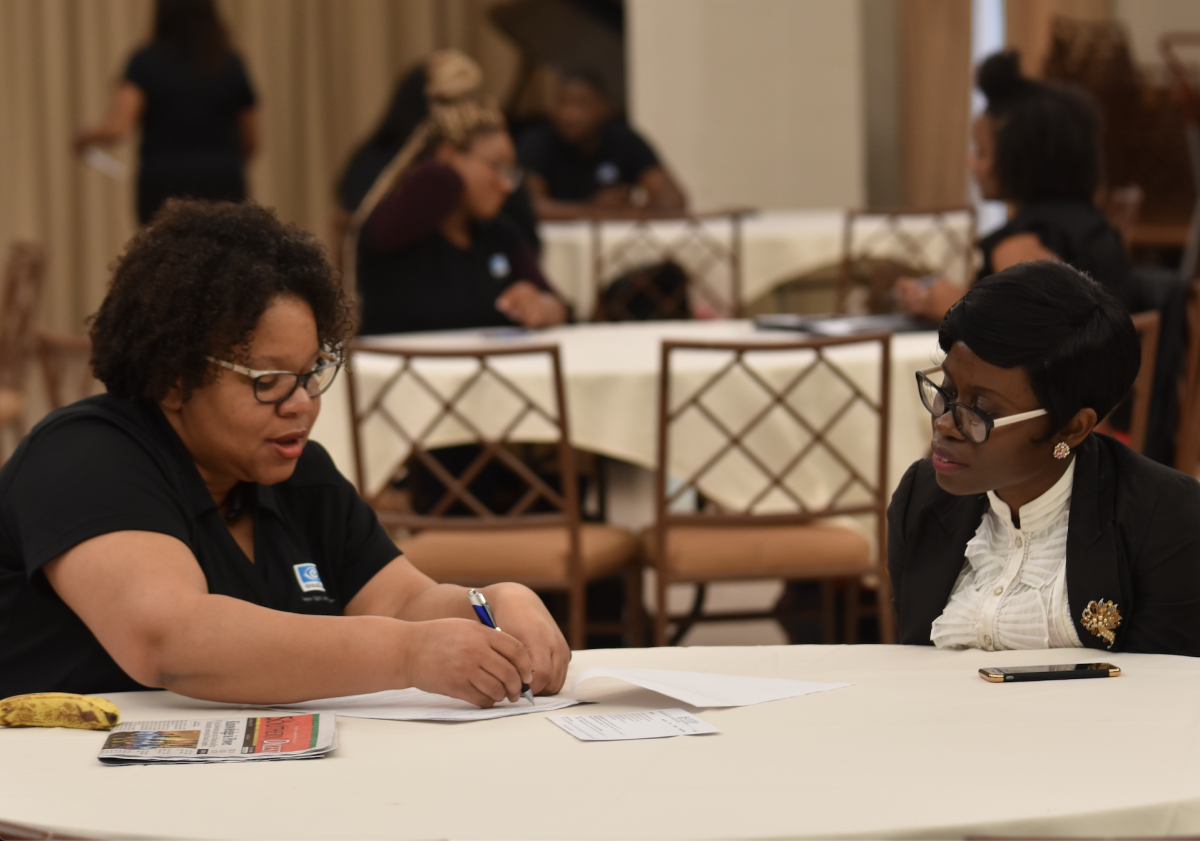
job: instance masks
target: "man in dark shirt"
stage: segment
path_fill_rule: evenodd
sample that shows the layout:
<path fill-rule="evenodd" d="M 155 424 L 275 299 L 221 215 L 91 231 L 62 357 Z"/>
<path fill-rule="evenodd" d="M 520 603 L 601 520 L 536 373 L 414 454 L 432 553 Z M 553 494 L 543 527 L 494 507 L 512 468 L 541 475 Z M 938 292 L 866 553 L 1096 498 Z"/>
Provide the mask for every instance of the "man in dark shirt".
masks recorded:
<path fill-rule="evenodd" d="M 685 211 L 687 198 L 646 141 L 615 115 L 615 108 L 598 77 L 585 71 L 569 71 L 561 77 L 553 100 L 549 123 L 529 130 L 521 139 L 518 152 L 520 164 L 527 172 L 527 185 L 540 219 L 564 219 L 594 215 L 599 211 L 644 209 L 666 211 Z"/>

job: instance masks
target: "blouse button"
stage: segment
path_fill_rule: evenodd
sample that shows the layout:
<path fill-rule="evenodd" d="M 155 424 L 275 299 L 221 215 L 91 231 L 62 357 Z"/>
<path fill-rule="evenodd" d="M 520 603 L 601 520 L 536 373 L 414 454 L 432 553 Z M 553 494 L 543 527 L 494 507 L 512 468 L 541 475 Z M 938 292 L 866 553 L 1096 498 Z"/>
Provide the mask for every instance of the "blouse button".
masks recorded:
<path fill-rule="evenodd" d="M 989 635 L 985 635 L 984 640 L 986 646 L 991 647 L 992 643 L 992 639 Z"/>
<path fill-rule="evenodd" d="M 1019 535 L 1016 538 L 1016 546 L 1019 548 L 1023 546 L 1023 537 Z"/>
<path fill-rule="evenodd" d="M 1004 588 L 1001 586 L 997 586 L 993 591 L 995 595 L 999 595 L 1003 593 Z"/>

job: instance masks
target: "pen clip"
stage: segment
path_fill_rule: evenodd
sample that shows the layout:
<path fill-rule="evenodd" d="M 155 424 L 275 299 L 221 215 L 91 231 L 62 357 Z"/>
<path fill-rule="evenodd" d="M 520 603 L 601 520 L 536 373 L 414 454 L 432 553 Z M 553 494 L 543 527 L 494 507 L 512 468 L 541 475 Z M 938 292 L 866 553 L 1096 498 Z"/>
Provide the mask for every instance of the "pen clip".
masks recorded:
<path fill-rule="evenodd" d="M 495 621 L 490 605 L 482 593 L 474 589 L 468 590 L 468 597 L 476 614 L 482 623 L 496 630 L 500 630 Z"/>

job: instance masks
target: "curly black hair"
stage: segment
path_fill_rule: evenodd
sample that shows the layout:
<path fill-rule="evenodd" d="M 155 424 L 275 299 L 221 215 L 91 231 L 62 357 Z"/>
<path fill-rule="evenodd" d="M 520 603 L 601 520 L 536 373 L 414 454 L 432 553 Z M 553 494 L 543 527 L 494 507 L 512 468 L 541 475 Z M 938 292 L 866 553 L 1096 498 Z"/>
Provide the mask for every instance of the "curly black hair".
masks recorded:
<path fill-rule="evenodd" d="M 293 296 L 310 304 L 322 348 L 337 355 L 354 330 L 352 308 L 315 237 L 297 227 L 280 221 L 271 210 L 254 204 L 171 200 L 132 238 L 114 266 L 111 286 L 91 324 L 93 370 L 112 394 L 134 400 L 158 402 L 178 383 L 185 399 L 217 375 L 205 356 L 246 360 L 253 330 L 270 303 L 279 296 Z"/>
<path fill-rule="evenodd" d="M 1086 91 L 1074 86 L 1041 82 L 1021 75 L 1018 52 L 1008 51 L 990 56 L 978 67 L 976 84 L 987 100 L 986 112 L 993 122 L 995 135 L 995 174 L 1005 198 L 1020 204 L 1042 201 L 1092 201 L 1101 179 L 1101 119 L 1097 105 Z"/>

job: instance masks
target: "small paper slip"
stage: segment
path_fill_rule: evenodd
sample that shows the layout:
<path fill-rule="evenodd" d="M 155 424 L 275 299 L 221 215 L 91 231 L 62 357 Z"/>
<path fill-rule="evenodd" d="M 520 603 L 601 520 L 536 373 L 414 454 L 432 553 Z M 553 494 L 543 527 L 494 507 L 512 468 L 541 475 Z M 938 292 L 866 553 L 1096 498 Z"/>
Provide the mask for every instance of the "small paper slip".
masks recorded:
<path fill-rule="evenodd" d="M 455 722 L 484 720 L 564 708 L 581 703 L 568 697 L 536 697 L 532 706 L 523 698 L 514 703 L 505 700 L 488 709 L 480 708 L 461 700 L 411 688 L 359 695 L 333 698 L 287 705 L 274 708 L 298 711 L 330 710 L 340 716 L 399 721 L 414 720 Z"/>
<path fill-rule="evenodd" d="M 720 733 L 718 729 L 681 709 L 675 708 L 661 710 L 606 714 L 551 716 L 547 719 L 579 739 L 586 741 L 606 741 L 662 738 L 675 736 Z"/>
<path fill-rule="evenodd" d="M 574 679 L 570 690 L 574 695 L 581 683 L 592 678 L 603 677 L 616 678 L 679 700 L 697 707 L 726 707 L 750 705 L 845 687 L 851 685 L 842 683 L 815 683 L 783 679 L 748 677 L 679 671 L 644 669 L 629 669 L 597 667 L 585 670 Z"/>
<path fill-rule="evenodd" d="M 103 763 L 112 765 L 261 761 L 320 758 L 337 747 L 336 718 L 328 712 L 298 715 L 275 715 L 251 718 L 208 719 L 126 722 L 118 725 L 108 736 L 97 758 Z"/>
<path fill-rule="evenodd" d="M 82 154 L 83 160 L 91 167 L 116 180 L 124 180 L 128 175 L 128 165 L 96 146 L 92 145 L 85 148 Z"/>

